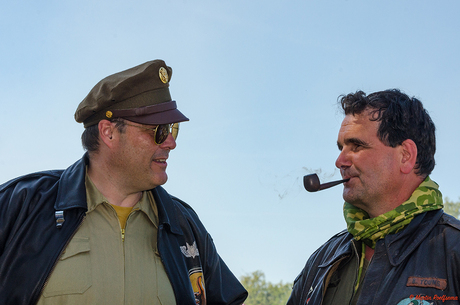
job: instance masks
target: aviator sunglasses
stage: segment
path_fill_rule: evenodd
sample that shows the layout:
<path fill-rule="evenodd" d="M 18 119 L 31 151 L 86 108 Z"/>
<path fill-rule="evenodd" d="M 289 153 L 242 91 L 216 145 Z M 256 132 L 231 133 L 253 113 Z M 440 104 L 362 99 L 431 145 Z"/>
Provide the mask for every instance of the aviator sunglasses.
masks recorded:
<path fill-rule="evenodd" d="M 134 125 L 124 122 L 124 124 L 130 126 L 135 127 L 146 130 L 154 131 L 154 140 L 157 145 L 160 145 L 165 142 L 169 134 L 171 133 L 174 139 L 176 140 L 178 135 L 179 129 L 179 123 L 163 124 L 158 125 L 154 128 L 146 128 L 148 127 Z"/>

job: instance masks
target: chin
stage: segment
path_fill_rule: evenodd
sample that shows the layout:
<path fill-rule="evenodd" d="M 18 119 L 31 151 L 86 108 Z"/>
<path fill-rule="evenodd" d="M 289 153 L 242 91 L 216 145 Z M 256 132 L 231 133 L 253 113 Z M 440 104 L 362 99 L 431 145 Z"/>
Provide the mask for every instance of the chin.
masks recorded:
<path fill-rule="evenodd" d="M 155 181 L 152 181 L 156 188 L 157 185 L 158 186 L 164 185 L 167 182 L 168 178 L 166 174 L 165 173 L 164 177 L 159 177 L 155 179 L 153 180 Z"/>
<path fill-rule="evenodd" d="M 344 188 L 342 196 L 345 201 L 348 202 L 349 202 L 350 198 L 351 199 L 349 194 L 349 190 L 348 190 L 345 188 Z"/>
<path fill-rule="evenodd" d="M 349 203 L 352 204 L 357 201 L 357 198 L 351 194 L 347 193 L 344 190 L 343 197 L 344 201 Z"/>

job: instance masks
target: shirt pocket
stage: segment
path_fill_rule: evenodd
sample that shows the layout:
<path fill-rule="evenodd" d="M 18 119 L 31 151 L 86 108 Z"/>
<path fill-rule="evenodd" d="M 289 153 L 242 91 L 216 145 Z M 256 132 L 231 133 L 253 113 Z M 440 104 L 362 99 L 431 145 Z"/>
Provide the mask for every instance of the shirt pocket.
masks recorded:
<path fill-rule="evenodd" d="M 74 237 L 69 244 L 60 258 L 51 274 L 43 292 L 43 296 L 44 298 L 62 295 L 77 294 L 82 294 L 91 287 L 92 283 L 90 252 L 90 245 L 89 238 L 85 237 Z"/>

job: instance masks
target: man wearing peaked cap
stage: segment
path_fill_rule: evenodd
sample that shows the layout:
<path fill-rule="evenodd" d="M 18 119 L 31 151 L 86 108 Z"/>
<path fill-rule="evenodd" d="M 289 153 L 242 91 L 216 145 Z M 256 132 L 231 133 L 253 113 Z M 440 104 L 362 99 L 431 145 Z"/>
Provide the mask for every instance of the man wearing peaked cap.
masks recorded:
<path fill-rule="evenodd" d="M 158 124 L 166 124 L 187 121 L 189 120 L 177 109 L 175 101 L 172 101 L 169 89 L 169 84 L 172 74 L 172 69 L 160 60 L 154 60 L 107 77 L 102 80 L 93 88 L 85 99 L 81 102 L 76 111 L 75 116 L 76 121 L 84 124 L 85 128 L 96 124 L 103 119 L 109 119 L 117 117 L 122 117 L 138 123 L 155 125 Z"/>
<path fill-rule="evenodd" d="M 248 294 L 219 256 L 212 239 L 191 207 L 179 199 L 168 194 L 161 186 L 167 181 L 166 168 L 170 151 L 175 149 L 179 123 L 189 120 L 179 110 L 168 89 L 173 70 L 161 60 L 154 60 L 109 76 L 98 82 L 74 112 L 76 121 L 85 124 L 81 142 L 86 151 L 84 157 L 65 170 L 57 170 L 35 173 L 14 179 L 0 186 L 0 300 L 0 304 L 194 304 L 242 304 Z"/>

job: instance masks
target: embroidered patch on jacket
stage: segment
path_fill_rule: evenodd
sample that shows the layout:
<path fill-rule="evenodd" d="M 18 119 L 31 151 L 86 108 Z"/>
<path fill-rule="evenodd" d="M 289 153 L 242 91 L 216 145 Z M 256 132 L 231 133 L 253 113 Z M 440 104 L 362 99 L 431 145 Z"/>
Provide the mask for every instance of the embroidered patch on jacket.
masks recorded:
<path fill-rule="evenodd" d="M 397 305 L 432 305 L 435 303 L 427 301 L 423 296 L 419 296 L 421 297 L 412 297 L 401 300 Z"/>
<path fill-rule="evenodd" d="M 408 278 L 408 280 L 406 286 L 411 287 L 422 287 L 435 288 L 441 290 L 445 290 L 447 287 L 447 280 L 445 279 L 436 278 L 432 277 L 429 278 L 412 276 Z"/>
<path fill-rule="evenodd" d="M 187 243 L 186 242 L 186 246 L 180 246 L 181 251 L 185 256 L 186 257 L 190 257 L 194 258 L 197 256 L 199 256 L 199 252 L 195 241 L 192 245 L 190 245 Z"/>
<path fill-rule="evenodd" d="M 202 269 L 198 267 L 190 270 L 189 271 L 189 277 L 194 293 L 195 299 L 195 303 L 198 305 L 206 305 L 206 300 L 205 285 L 203 277 Z"/>

